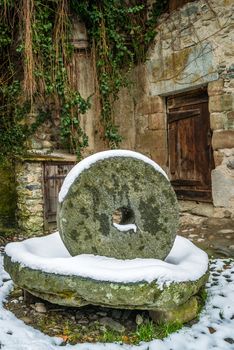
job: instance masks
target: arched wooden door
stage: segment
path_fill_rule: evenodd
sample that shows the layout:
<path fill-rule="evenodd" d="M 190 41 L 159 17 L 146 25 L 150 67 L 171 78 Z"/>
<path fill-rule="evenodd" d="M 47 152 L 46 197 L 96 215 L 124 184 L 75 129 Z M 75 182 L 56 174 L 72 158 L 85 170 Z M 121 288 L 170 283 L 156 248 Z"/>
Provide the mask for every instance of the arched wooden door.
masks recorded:
<path fill-rule="evenodd" d="M 209 114 L 208 107 L 208 97 L 206 89 L 200 89 L 188 93 L 175 95 L 167 98 L 168 120 L 168 137 L 169 159 L 169 168 L 171 176 L 171 182 L 177 194 L 178 198 L 203 201 L 212 201 L 211 190 L 211 171 L 214 167 L 213 154 L 211 146 L 211 135 Z"/>

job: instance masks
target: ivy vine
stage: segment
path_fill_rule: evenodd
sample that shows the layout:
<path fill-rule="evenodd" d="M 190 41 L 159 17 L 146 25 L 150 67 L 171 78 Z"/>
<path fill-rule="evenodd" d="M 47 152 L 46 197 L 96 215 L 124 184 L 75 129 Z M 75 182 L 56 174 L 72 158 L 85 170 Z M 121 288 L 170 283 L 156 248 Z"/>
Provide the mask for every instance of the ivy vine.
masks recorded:
<path fill-rule="evenodd" d="M 147 8 L 147 1 L 137 0 L 126 1 L 112 0 L 94 0 L 90 1 L 84 0 L 79 1 L 71 0 L 71 7 L 72 11 L 77 13 L 83 20 L 86 25 L 88 32 L 95 54 L 101 104 L 101 118 L 104 129 L 104 136 L 111 148 L 117 148 L 122 140 L 117 127 L 114 122 L 113 109 L 113 104 L 118 98 L 118 93 L 121 88 L 129 85 L 128 73 L 135 63 L 139 63 L 144 61 L 146 57 L 146 53 L 149 46 L 156 34 L 155 29 L 157 18 L 167 6 L 168 0 L 156 1 L 152 4 L 151 10 Z"/>
<path fill-rule="evenodd" d="M 27 143 L 41 124 L 48 119 L 52 119 L 55 114 L 60 116 L 60 134 L 62 143 L 71 153 L 76 153 L 78 158 L 82 158 L 82 151 L 88 144 L 88 138 L 80 124 L 80 116 L 86 113 L 91 106 L 90 98 L 84 99 L 78 91 L 71 84 L 67 68 L 73 54 L 73 48 L 70 43 L 72 28 L 71 19 L 74 14 L 78 15 L 84 22 L 87 28 L 91 48 L 94 52 L 101 106 L 101 120 L 103 127 L 103 138 L 108 142 L 108 146 L 114 148 L 118 147 L 122 139 L 114 122 L 113 105 L 117 99 L 119 90 L 129 85 L 128 74 L 134 64 L 144 61 L 147 49 L 155 35 L 155 26 L 157 18 L 167 6 L 167 0 L 155 0 L 150 11 L 147 7 L 147 1 L 133 0 L 79 0 L 0 0 L 0 103 L 0 162 L 24 155 L 28 147 Z M 29 122 L 30 115 L 36 115 L 35 120 Z"/>

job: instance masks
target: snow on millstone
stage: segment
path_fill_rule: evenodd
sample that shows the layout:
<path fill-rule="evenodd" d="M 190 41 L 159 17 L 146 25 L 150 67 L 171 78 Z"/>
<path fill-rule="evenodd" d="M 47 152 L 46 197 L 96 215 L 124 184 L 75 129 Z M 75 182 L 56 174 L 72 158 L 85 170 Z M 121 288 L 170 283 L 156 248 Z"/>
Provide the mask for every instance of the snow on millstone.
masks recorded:
<path fill-rule="evenodd" d="M 84 277 L 99 281 L 106 281 L 125 284 L 129 283 L 148 282 L 157 281 L 158 286 L 168 285 L 174 282 L 180 282 L 195 281 L 202 277 L 207 271 L 208 267 L 208 257 L 206 253 L 197 247 L 187 239 L 181 236 L 177 236 L 173 247 L 165 261 L 157 259 L 143 259 L 139 258 L 128 260 L 123 260 L 107 257 L 88 254 L 83 254 L 75 256 L 71 256 L 63 244 L 58 232 L 56 232 L 47 236 L 32 238 L 19 242 L 14 242 L 7 244 L 5 252 L 12 262 L 19 263 L 21 267 L 27 267 L 31 269 L 43 271 L 48 273 Z"/>
<path fill-rule="evenodd" d="M 178 227 L 179 215 L 179 209 L 175 193 L 165 173 L 155 162 L 143 155 L 132 151 L 115 150 L 97 153 L 83 160 L 72 169 L 65 179 L 59 195 L 58 220 L 59 232 L 64 243 L 71 255 L 84 254 L 93 254 L 121 259 L 148 258 L 165 259 L 173 245 Z M 119 210 L 122 214 L 121 222 L 114 222 L 113 215 Z"/>

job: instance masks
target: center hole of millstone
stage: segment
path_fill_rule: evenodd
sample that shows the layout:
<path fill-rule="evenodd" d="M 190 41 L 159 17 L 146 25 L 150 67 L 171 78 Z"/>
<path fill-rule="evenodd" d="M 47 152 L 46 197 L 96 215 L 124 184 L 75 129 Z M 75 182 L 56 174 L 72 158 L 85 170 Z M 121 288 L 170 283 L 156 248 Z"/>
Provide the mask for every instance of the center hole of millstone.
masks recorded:
<path fill-rule="evenodd" d="M 134 230 L 135 233 L 137 228 L 135 222 L 135 217 L 134 212 L 131 208 L 127 207 L 120 207 L 113 212 L 112 217 L 113 226 L 114 226 L 121 231 L 125 231 Z"/>

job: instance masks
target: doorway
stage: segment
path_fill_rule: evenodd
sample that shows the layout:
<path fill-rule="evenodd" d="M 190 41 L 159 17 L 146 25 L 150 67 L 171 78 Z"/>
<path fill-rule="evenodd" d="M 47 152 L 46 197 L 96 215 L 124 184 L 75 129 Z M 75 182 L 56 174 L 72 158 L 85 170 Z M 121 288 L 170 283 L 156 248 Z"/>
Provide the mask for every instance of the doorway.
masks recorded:
<path fill-rule="evenodd" d="M 206 87 L 198 90 L 171 96 L 167 98 L 168 126 L 169 169 L 171 176 L 171 182 L 179 199 L 193 200 L 209 202 L 212 202 L 211 183 L 211 171 L 214 167 L 213 153 L 211 145 L 211 137 L 210 122 L 208 106 L 208 96 Z"/>
<path fill-rule="evenodd" d="M 56 228 L 56 220 L 58 200 L 58 195 L 65 177 L 75 164 L 76 163 L 65 162 L 67 163 L 51 162 L 45 162 L 44 165 L 44 205 L 45 227 L 46 229 L 51 228 L 55 226 Z"/>

